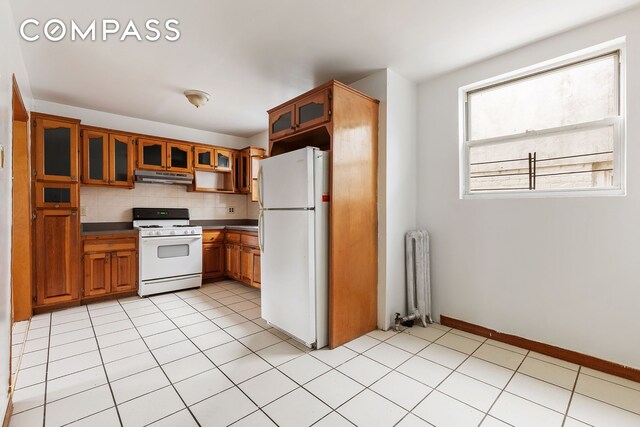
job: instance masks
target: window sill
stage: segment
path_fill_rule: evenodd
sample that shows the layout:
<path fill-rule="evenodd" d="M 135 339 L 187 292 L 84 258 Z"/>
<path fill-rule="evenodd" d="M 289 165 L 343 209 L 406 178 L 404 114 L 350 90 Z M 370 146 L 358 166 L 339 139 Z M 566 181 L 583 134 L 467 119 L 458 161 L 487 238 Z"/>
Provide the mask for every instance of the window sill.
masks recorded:
<path fill-rule="evenodd" d="M 558 190 L 530 190 L 498 191 L 475 193 L 463 193 L 459 196 L 461 200 L 485 199 L 521 199 L 544 198 L 565 198 L 588 197 L 626 197 L 626 189 L 622 188 L 612 188 L 610 189 Z"/>

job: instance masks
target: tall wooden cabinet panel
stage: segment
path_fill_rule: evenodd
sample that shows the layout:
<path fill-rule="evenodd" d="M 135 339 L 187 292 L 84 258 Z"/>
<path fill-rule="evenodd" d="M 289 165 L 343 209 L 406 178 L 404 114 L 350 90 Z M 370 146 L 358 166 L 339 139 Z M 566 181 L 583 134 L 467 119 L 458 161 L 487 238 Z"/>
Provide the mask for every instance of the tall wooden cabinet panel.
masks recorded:
<path fill-rule="evenodd" d="M 376 328 L 377 320 L 377 163 L 378 101 L 337 81 L 331 81 L 323 85 L 269 110 L 270 124 L 269 134 L 271 155 L 280 154 L 308 146 L 314 146 L 324 150 L 329 149 L 331 157 L 330 178 L 329 307 L 329 346 L 335 348 Z M 294 109 L 294 129 L 290 132 L 274 128 L 275 119 L 282 116 L 290 108 Z"/>
<path fill-rule="evenodd" d="M 76 210 L 66 209 L 43 209 L 37 211 L 36 215 L 34 240 L 35 256 L 36 288 L 36 305 L 40 306 L 72 302 L 80 297 L 78 256 L 79 252 L 79 218 Z"/>
<path fill-rule="evenodd" d="M 41 180 L 63 182 L 78 182 L 78 138 L 79 134 L 78 125 L 79 121 L 51 117 L 34 113 L 33 117 L 35 144 L 35 165 L 36 179 Z"/>
<path fill-rule="evenodd" d="M 80 299 L 80 224 L 78 211 L 79 201 L 79 120 L 36 113 L 32 113 L 32 160 L 34 173 L 31 184 L 35 219 L 33 226 L 33 264 L 35 308 L 72 303 Z"/>

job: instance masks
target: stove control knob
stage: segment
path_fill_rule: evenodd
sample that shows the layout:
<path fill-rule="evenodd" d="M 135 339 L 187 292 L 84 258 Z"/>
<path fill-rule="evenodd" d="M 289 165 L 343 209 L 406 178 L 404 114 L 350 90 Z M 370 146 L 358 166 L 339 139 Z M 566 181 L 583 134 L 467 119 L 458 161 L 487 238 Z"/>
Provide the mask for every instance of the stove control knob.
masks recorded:
<path fill-rule="evenodd" d="M 175 230 L 171 230 L 170 233 L 170 234 L 175 235 L 176 233 L 176 231 Z"/>
<path fill-rule="evenodd" d="M 159 236 L 163 233 L 161 231 L 157 231 L 154 233 L 158 236 Z"/>

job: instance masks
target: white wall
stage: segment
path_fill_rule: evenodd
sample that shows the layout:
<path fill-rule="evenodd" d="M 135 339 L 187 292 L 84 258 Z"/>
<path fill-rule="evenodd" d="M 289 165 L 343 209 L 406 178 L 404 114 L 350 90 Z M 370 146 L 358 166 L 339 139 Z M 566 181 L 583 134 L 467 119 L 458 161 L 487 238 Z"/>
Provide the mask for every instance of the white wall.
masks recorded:
<path fill-rule="evenodd" d="M 350 86 L 380 100 L 378 144 L 378 327 L 387 330 L 392 324 L 394 313 L 406 314 L 405 270 L 404 255 L 404 234 L 416 226 L 416 139 L 417 97 L 415 84 L 389 69 L 384 69 L 351 84 Z"/>
<path fill-rule="evenodd" d="M 0 171 L 0 255 L 0 321 L 0 421 L 4 418 L 7 402 L 7 386 L 10 374 L 9 358 L 11 321 L 11 236 L 12 192 L 12 74 L 15 74 L 27 109 L 31 106 L 31 91 L 23 60 L 19 48 L 16 29 L 13 22 L 11 8 L 8 0 L 1 0 L 0 5 L 0 144 L 4 145 L 5 155 L 4 167 Z"/>
<path fill-rule="evenodd" d="M 195 129 L 158 122 L 125 116 L 40 100 L 34 100 L 34 107 L 32 111 L 80 119 L 82 124 L 156 136 L 206 144 L 216 145 L 238 149 L 242 149 L 248 145 L 248 138 Z"/>
<path fill-rule="evenodd" d="M 433 298 L 436 315 L 444 314 L 505 332 L 640 368 L 640 350 L 638 305 L 640 301 L 640 254 L 638 247 L 640 236 L 640 123 L 637 119 L 640 109 L 640 8 L 571 31 L 429 81 L 419 85 L 418 167 L 418 224 L 431 232 Z M 626 35 L 627 39 L 628 112 L 627 131 L 628 193 L 627 197 L 487 200 L 458 200 L 458 87 Z"/>

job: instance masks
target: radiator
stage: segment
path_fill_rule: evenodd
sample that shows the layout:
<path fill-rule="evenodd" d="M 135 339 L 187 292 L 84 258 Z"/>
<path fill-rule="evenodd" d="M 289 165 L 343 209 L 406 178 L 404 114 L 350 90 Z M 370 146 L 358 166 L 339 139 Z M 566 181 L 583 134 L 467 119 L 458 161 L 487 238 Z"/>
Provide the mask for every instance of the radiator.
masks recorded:
<path fill-rule="evenodd" d="M 407 233 L 406 238 L 406 257 L 407 311 L 407 317 L 420 319 L 423 326 L 427 326 L 427 322 L 432 324 L 431 311 L 431 295 L 430 272 L 429 241 L 429 236 L 426 230 L 415 230 Z"/>

